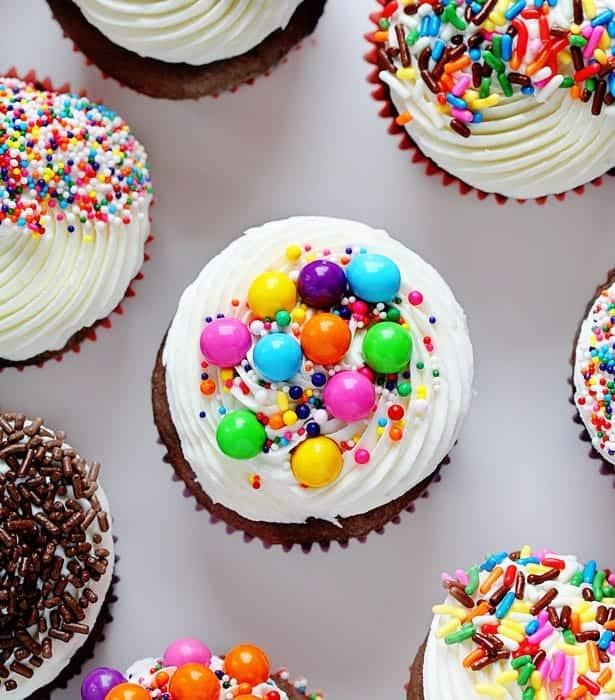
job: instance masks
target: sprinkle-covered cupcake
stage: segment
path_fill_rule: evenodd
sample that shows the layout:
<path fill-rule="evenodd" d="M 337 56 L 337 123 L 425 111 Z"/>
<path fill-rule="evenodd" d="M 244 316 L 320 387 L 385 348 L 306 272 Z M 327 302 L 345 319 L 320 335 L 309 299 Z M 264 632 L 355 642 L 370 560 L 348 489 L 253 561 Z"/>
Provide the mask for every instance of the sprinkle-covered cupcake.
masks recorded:
<path fill-rule="evenodd" d="M 306 36 L 313 32 L 323 11 L 326 0 L 209 0 L 205 2 L 190 0 L 174 0 L 118 2 L 114 0 L 48 0 L 51 10 L 66 34 L 86 56 L 107 74 L 139 92 L 155 97 L 175 99 L 196 98 L 233 88 L 262 74 L 277 63 Z"/>
<path fill-rule="evenodd" d="M 153 401 L 156 424 L 172 465 L 202 506 L 232 527 L 273 545 L 343 542 L 381 528 L 423 493 L 457 439 L 472 394 L 473 360 L 465 316 L 448 286 L 431 266 L 384 232 L 353 221 L 301 216 L 251 229 L 211 261 L 184 293 L 171 326 L 161 346 L 153 377 Z"/>
<path fill-rule="evenodd" d="M 112 600 L 114 546 L 107 500 L 98 480 L 100 464 L 86 462 L 65 441 L 65 434 L 48 429 L 40 418 L 30 420 L 19 414 L 0 413 L 0 593 L 0 695 L 20 700 L 47 700 L 51 690 L 79 671 L 82 662 L 87 659 L 109 618 L 108 605 Z"/>
<path fill-rule="evenodd" d="M 441 576 L 447 596 L 443 603 L 433 607 L 434 617 L 426 642 L 420 649 L 413 665 L 407 696 L 409 700 L 471 700 L 475 698 L 509 698 L 519 700 L 562 700 L 570 698 L 612 698 L 615 693 L 614 633 L 615 629 L 615 578 L 610 569 L 600 569 L 594 559 L 582 564 L 575 556 L 562 556 L 546 550 L 533 553 L 528 546 L 519 551 L 489 555 L 482 563 Z"/>
<path fill-rule="evenodd" d="M 233 648 L 223 657 L 213 656 L 208 647 L 197 639 L 186 638 L 174 641 L 159 658 L 148 658 L 137 661 L 125 673 L 109 668 L 96 668 L 84 678 L 81 690 L 82 700 L 203 700 L 324 700 L 321 692 L 308 693 L 305 680 L 291 682 L 285 669 L 271 673 L 269 659 L 263 650 L 253 645 L 243 644 Z"/>
<path fill-rule="evenodd" d="M 110 109 L 74 94 L 60 94 L 11 77 L 0 81 L 0 367 L 40 363 L 76 346 L 119 305 L 144 261 L 144 246 L 150 234 L 149 207 L 152 196 L 146 153 L 123 120 Z"/>
<path fill-rule="evenodd" d="M 592 446 L 602 459 L 612 467 L 615 467 L 615 427 L 613 419 L 613 395 L 615 391 L 615 269 L 609 275 L 607 281 L 596 290 L 595 297 L 590 303 L 576 337 L 573 355 L 573 399 Z"/>
<path fill-rule="evenodd" d="M 422 0 L 381 0 L 382 9 L 371 18 L 379 25 L 371 36 L 377 48 L 369 59 L 378 64 L 380 77 L 395 111 L 397 125 L 406 130 L 412 142 L 444 172 L 480 191 L 519 199 L 538 198 L 571 190 L 600 177 L 615 165 L 615 153 L 608 145 L 615 134 L 615 77 L 612 53 L 615 29 L 613 8 L 603 0 L 587 2 L 580 0 L 480 0 L 461 2 Z"/>

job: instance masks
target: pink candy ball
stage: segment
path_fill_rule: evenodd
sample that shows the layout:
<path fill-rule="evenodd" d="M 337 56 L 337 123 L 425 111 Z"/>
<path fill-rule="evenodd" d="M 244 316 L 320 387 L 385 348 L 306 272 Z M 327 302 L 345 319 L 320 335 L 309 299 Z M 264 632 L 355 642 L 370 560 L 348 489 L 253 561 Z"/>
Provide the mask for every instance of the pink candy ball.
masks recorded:
<path fill-rule="evenodd" d="M 408 296 L 408 299 L 411 305 L 416 306 L 421 305 L 424 299 L 423 294 L 419 291 L 415 290 L 410 292 Z"/>
<path fill-rule="evenodd" d="M 199 640 L 190 638 L 183 638 L 175 641 L 169 645 L 164 654 L 163 659 L 163 665 L 166 667 L 179 667 L 189 663 L 197 663 L 205 666 L 209 666 L 212 654 L 208 647 Z"/>
<path fill-rule="evenodd" d="M 327 409 L 333 417 L 348 422 L 353 422 L 368 417 L 372 410 L 376 399 L 374 386 L 368 378 L 358 371 L 342 371 L 333 376 L 328 382 L 324 392 L 324 402 Z"/>
<path fill-rule="evenodd" d="M 220 318 L 206 325 L 201 334 L 200 341 L 201 351 L 207 362 L 217 367 L 228 368 L 239 364 L 245 357 L 252 344 L 252 339 L 249 329 L 239 319 L 231 318 Z"/>
<path fill-rule="evenodd" d="M 367 464 L 370 460 L 370 454 L 368 450 L 360 448 L 356 450 L 354 457 L 356 463 L 362 465 Z"/>

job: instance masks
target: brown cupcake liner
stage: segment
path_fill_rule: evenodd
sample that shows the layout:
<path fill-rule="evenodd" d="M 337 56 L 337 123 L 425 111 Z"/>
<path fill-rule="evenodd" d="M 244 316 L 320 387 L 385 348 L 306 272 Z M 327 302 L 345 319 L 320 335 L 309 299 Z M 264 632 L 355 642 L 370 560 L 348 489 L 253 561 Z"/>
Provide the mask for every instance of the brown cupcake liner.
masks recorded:
<path fill-rule="evenodd" d="M 429 476 L 397 499 L 363 514 L 339 519 L 341 526 L 319 519 L 309 519 L 307 523 L 290 524 L 253 521 L 242 516 L 219 503 L 214 503 L 198 482 L 197 476 L 184 456 L 178 434 L 171 417 L 166 390 L 166 373 L 162 360 L 162 354 L 166 340 L 166 334 L 157 355 L 152 377 L 152 400 L 154 419 L 160 442 L 167 450 L 163 457 L 163 462 L 170 465 L 174 471 L 172 481 L 183 481 L 184 487 L 182 494 L 187 499 L 195 498 L 195 510 L 208 510 L 210 523 L 224 523 L 228 534 L 238 531 L 242 532 L 244 541 L 259 540 L 266 550 L 277 544 L 286 552 L 299 546 L 307 555 L 316 544 L 324 551 L 329 551 L 333 543 L 337 543 L 342 549 L 346 549 L 352 540 L 364 543 L 371 532 L 382 536 L 388 524 L 400 524 L 402 514 L 415 512 L 415 501 L 429 497 L 428 490 L 432 483 L 439 483 L 441 479 L 441 468 L 451 463 L 448 454 Z"/>
<path fill-rule="evenodd" d="M 574 399 L 575 394 L 574 375 L 574 371 L 576 356 L 576 349 L 582 325 L 585 320 L 591 311 L 596 299 L 605 288 L 615 284 L 615 267 L 607 273 L 607 277 L 605 282 L 597 287 L 592 297 L 586 306 L 583 317 L 581 319 L 574 338 L 570 360 L 571 374 L 567 381 L 570 388 L 569 402 L 574 408 L 574 413 L 571 420 L 582 429 L 578 436 L 581 441 L 589 446 L 588 455 L 590 459 L 598 461 L 600 465 L 600 473 L 605 476 L 615 477 L 615 465 L 609 462 L 595 449 L 591 443 L 591 437 L 580 415 Z M 612 486 L 615 488 L 615 479 Z"/>
<path fill-rule="evenodd" d="M 70 681 L 80 676 L 85 665 L 94 657 L 97 644 L 105 640 L 105 626 L 113 621 L 112 608 L 118 599 L 116 591 L 120 579 L 117 573 L 118 564 L 120 558 L 116 550 L 112 581 L 101 610 L 93 627 L 82 647 L 78 650 L 69 663 L 51 683 L 44 687 L 37 690 L 30 696 L 28 700 L 50 700 L 54 692 L 60 689 L 66 689 Z M 114 534 L 113 539 L 117 547 L 118 539 Z"/>
<path fill-rule="evenodd" d="M 98 338 L 97 331 L 112 328 L 112 315 L 124 315 L 124 303 L 129 299 L 136 296 L 135 284 L 144 278 L 143 272 L 139 271 L 130 283 L 122 300 L 108 316 L 95 322 L 92 326 L 82 329 L 73 335 L 61 349 L 48 351 L 22 361 L 12 361 L 0 358 L 0 372 L 8 368 L 13 368 L 21 372 L 27 367 L 36 367 L 41 368 L 49 360 L 61 362 L 68 353 L 80 353 L 82 344 L 86 341 L 96 342 Z M 4 73 L 4 77 L 15 78 L 35 84 L 38 88 L 62 94 L 72 92 L 70 84 L 66 82 L 57 88 L 50 78 L 39 79 L 35 70 L 31 70 L 24 75 L 18 73 L 15 67 L 11 67 Z M 152 258 L 146 250 L 155 239 L 154 235 L 150 233 L 145 243 L 145 247 L 143 265 Z M 89 97 L 85 90 L 81 90 L 78 94 L 83 97 Z M 151 200 L 151 206 L 155 205 L 155 200 Z M 152 218 L 150 213 L 150 223 Z"/>
<path fill-rule="evenodd" d="M 606 175 L 615 175 L 615 168 L 610 169 L 607 173 L 579 186 L 565 192 L 527 199 L 510 198 L 500 194 L 483 191 L 472 186 L 441 168 L 437 163 L 425 155 L 403 126 L 399 125 L 396 120 L 399 115 L 391 98 L 388 86 L 381 81 L 379 77 L 380 69 L 378 65 L 377 50 L 377 44 L 371 31 L 366 34 L 365 38 L 371 46 L 370 50 L 364 57 L 367 63 L 373 67 L 367 78 L 368 83 L 376 86 L 371 93 L 372 98 L 380 105 L 378 115 L 389 122 L 388 133 L 398 138 L 398 150 L 411 152 L 411 163 L 423 165 L 424 174 L 430 177 L 439 177 L 444 187 L 455 186 L 461 196 L 465 196 L 472 193 L 481 201 L 490 198 L 494 199 L 498 204 L 503 205 L 511 201 L 521 204 L 531 201 L 539 205 L 545 205 L 549 199 L 564 201 L 569 193 L 583 195 L 589 185 L 596 187 L 602 186 Z M 378 28 L 379 21 L 382 17 L 382 10 L 377 10 L 369 15 L 370 22 Z M 389 0 L 375 0 L 383 8 Z"/>
<path fill-rule="evenodd" d="M 408 682 L 404 687 L 407 694 L 407 700 L 424 700 L 423 670 L 427 639 L 420 645 L 415 658 L 409 669 L 410 673 L 410 678 Z"/>
<path fill-rule="evenodd" d="M 257 46 L 243 55 L 201 66 L 194 66 L 183 63 L 170 63 L 150 58 L 145 58 L 114 43 L 86 20 L 77 5 L 71 0 L 47 0 L 53 16 L 62 29 L 64 37 L 73 43 L 73 51 L 82 55 L 86 66 L 96 66 L 104 79 L 112 78 L 120 86 L 154 98 L 177 100 L 196 99 L 207 96 L 217 98 L 226 92 L 235 93 L 243 86 L 252 86 L 257 78 L 269 76 L 274 68 L 288 62 L 291 51 L 300 51 L 306 38 L 314 32 L 326 5 L 326 0 L 305 0 L 297 9 L 286 28 L 273 33 Z"/>

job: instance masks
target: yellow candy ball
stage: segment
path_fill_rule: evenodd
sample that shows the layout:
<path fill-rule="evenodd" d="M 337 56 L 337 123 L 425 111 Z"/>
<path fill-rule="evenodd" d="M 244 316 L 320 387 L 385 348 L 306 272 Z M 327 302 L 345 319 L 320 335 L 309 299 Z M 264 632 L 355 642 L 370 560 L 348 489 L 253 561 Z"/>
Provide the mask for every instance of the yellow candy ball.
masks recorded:
<path fill-rule="evenodd" d="M 286 256 L 288 260 L 295 261 L 300 258 L 302 252 L 300 246 L 295 244 L 289 246 L 286 250 Z"/>
<path fill-rule="evenodd" d="M 299 445 L 294 451 L 291 458 L 291 467 L 294 475 L 298 482 L 313 488 L 319 488 L 329 485 L 337 479 L 342 469 L 343 464 L 342 453 L 336 442 L 328 437 L 320 436 L 313 438 L 309 438 Z"/>
<path fill-rule="evenodd" d="M 248 292 L 248 303 L 254 315 L 260 318 L 268 317 L 273 318 L 278 310 L 291 311 L 295 306 L 297 294 L 295 283 L 283 272 L 267 272 L 256 277 L 252 283 Z"/>
<path fill-rule="evenodd" d="M 288 426 L 292 425 L 296 422 L 298 418 L 296 412 L 291 410 L 288 410 L 283 413 L 283 418 L 284 424 Z"/>
<path fill-rule="evenodd" d="M 291 312 L 291 317 L 293 321 L 298 323 L 302 323 L 305 319 L 306 314 L 304 309 L 299 307 L 298 307 Z"/>

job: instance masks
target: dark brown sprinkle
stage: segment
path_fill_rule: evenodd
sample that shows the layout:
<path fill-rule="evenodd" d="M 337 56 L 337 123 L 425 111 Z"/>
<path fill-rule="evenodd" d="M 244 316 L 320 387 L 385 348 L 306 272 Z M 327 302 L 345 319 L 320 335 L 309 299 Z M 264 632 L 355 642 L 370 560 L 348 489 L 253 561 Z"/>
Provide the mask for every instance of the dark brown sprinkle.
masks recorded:
<path fill-rule="evenodd" d="M 597 608 L 596 615 L 596 622 L 600 625 L 604 625 L 607 620 L 608 612 L 606 606 L 601 605 Z"/>
<path fill-rule="evenodd" d="M 450 125 L 453 130 L 462 137 L 467 138 L 472 134 L 468 126 L 463 122 L 455 118 L 451 120 Z"/>
<path fill-rule="evenodd" d="M 424 82 L 431 92 L 435 94 L 439 94 L 439 88 L 438 84 L 431 74 L 426 70 L 421 70 L 421 76 Z"/>
<path fill-rule="evenodd" d="M 493 595 L 489 598 L 489 602 L 492 606 L 496 606 L 502 601 L 509 589 L 507 586 L 502 586 L 495 591 Z"/>
<path fill-rule="evenodd" d="M 452 49 L 449 54 L 448 59 L 450 61 L 454 61 L 461 57 L 466 51 L 466 47 L 462 44 Z"/>
<path fill-rule="evenodd" d="M 491 77 L 493 73 L 493 68 L 485 62 L 482 67 L 482 73 L 483 77 Z"/>
<path fill-rule="evenodd" d="M 475 604 L 473 599 L 467 594 L 462 586 L 454 582 L 449 582 L 448 588 L 450 595 L 456 599 L 460 604 L 469 609 L 474 608 Z"/>
<path fill-rule="evenodd" d="M 410 16 L 416 14 L 418 11 L 418 4 L 414 4 L 407 5 L 404 9 L 404 13 Z"/>
<path fill-rule="evenodd" d="M 509 72 L 508 75 L 509 81 L 514 84 L 517 84 L 523 86 L 531 86 L 531 80 L 529 76 L 516 72 Z"/>
<path fill-rule="evenodd" d="M 539 668 L 542 663 L 546 658 L 546 651 L 543 649 L 539 649 L 537 653 L 533 656 L 532 662 L 535 667 L 535 668 Z"/>
<path fill-rule="evenodd" d="M 397 72 L 395 66 L 384 49 L 380 48 L 377 53 L 378 65 L 381 70 L 385 70 L 393 73 Z"/>
<path fill-rule="evenodd" d="M 472 20 L 472 9 L 470 5 L 469 4 L 465 6 L 464 14 L 464 18 L 467 24 L 469 24 Z"/>
<path fill-rule="evenodd" d="M 431 72 L 432 77 L 437 81 L 441 78 L 445 70 L 445 66 L 449 59 L 450 48 L 446 47 L 443 52 L 440 58 L 436 63 L 433 68 Z"/>
<path fill-rule="evenodd" d="M 591 110 L 593 115 L 596 116 L 600 114 L 602 109 L 604 98 L 606 93 L 606 89 L 607 85 L 605 80 L 602 79 L 597 82 L 597 84 L 593 99 Z"/>
<path fill-rule="evenodd" d="M 603 651 L 603 650 L 599 648 L 598 651 L 598 655 L 601 663 L 610 663 L 611 658 L 607 651 Z"/>
<path fill-rule="evenodd" d="M 398 44 L 402 66 L 407 67 L 411 66 L 411 59 L 410 54 L 406 40 L 406 33 L 404 28 L 401 24 L 397 24 L 395 27 L 396 36 Z"/>
<path fill-rule="evenodd" d="M 8 468 L 0 474 L 0 645 L 0 677 L 6 681 L 2 687 L 6 690 L 18 687 L 14 679 L 6 680 L 11 673 L 29 678 L 42 663 L 53 656 L 52 638 L 67 643 L 74 634 L 87 635 L 91 629 L 84 622 L 87 605 L 98 601 L 98 596 L 87 584 L 98 580 L 108 570 L 111 553 L 104 545 L 101 533 L 109 530 L 109 519 L 96 495 L 99 465 L 86 463 L 64 444 L 65 436 L 62 432 L 53 433 L 44 427 L 42 418 L 28 423 L 23 415 L 0 414 L 0 459 L 4 460 Z M 28 632 L 36 629 L 40 642 Z"/>
<path fill-rule="evenodd" d="M 477 671 L 482 669 L 500 660 L 504 660 L 510 658 L 510 652 L 506 650 L 501 650 L 494 656 L 487 656 L 482 658 L 475 662 L 471 666 L 472 670 Z"/>
<path fill-rule="evenodd" d="M 553 37 L 560 38 L 564 38 L 568 36 L 569 32 L 568 30 L 561 27 L 556 26 L 552 26 L 550 32 Z"/>
<path fill-rule="evenodd" d="M 481 45 L 484 41 L 484 36 L 480 33 L 475 33 L 469 38 L 467 42 L 468 48 L 476 48 Z"/>
<path fill-rule="evenodd" d="M 598 641 L 600 638 L 600 633 L 596 630 L 590 630 L 584 631 L 579 633 L 575 635 L 576 640 L 581 643 L 591 641 Z"/>
<path fill-rule="evenodd" d="M 523 599 L 525 590 L 525 576 L 522 571 L 518 571 L 515 582 L 515 595 L 516 599 L 521 600 Z"/>
<path fill-rule="evenodd" d="M 554 628 L 558 628 L 560 625 L 560 619 L 556 610 L 550 605 L 547 610 L 549 622 Z"/>
<path fill-rule="evenodd" d="M 451 36 L 450 43 L 454 46 L 460 45 L 463 41 L 463 35 L 459 34 L 458 34 Z"/>
<path fill-rule="evenodd" d="M 576 46 L 570 46 L 569 48 L 575 71 L 581 70 L 584 66 L 584 60 L 582 51 L 580 47 Z"/>
<path fill-rule="evenodd" d="M 550 588 L 530 609 L 530 614 L 534 616 L 536 615 L 545 608 L 555 599 L 558 594 L 557 588 Z"/>
<path fill-rule="evenodd" d="M 574 22 L 579 25 L 583 23 L 584 19 L 584 13 L 582 4 L 582 0 L 573 0 L 573 14 Z"/>
<path fill-rule="evenodd" d="M 477 26 L 480 26 L 487 18 L 491 13 L 497 3 L 497 0 L 488 0 L 482 7 L 480 11 L 473 16 L 471 21 Z"/>
<path fill-rule="evenodd" d="M 582 589 L 582 596 L 584 600 L 590 602 L 594 600 L 594 596 L 591 588 L 587 587 L 586 587 Z"/>
<path fill-rule="evenodd" d="M 398 48 L 394 47 L 391 46 L 386 49 L 387 54 L 391 60 L 398 57 L 400 53 L 400 51 Z"/>
<path fill-rule="evenodd" d="M 529 574 L 527 578 L 527 582 L 532 585 L 537 585 L 558 578 L 560 574 L 560 569 L 553 568 L 541 574 Z"/>
<path fill-rule="evenodd" d="M 476 62 L 472 64 L 472 81 L 473 87 L 478 88 L 480 87 L 482 78 L 482 68 L 480 63 Z"/>
<path fill-rule="evenodd" d="M 513 38 L 518 35 L 518 31 L 516 27 L 512 25 L 510 25 L 506 31 L 506 35 L 507 34 L 512 38 Z"/>
<path fill-rule="evenodd" d="M 473 635 L 472 639 L 476 644 L 484 649 L 491 656 L 495 656 L 499 650 L 503 647 L 503 642 L 498 638 L 493 635 L 486 635 L 478 632 Z"/>
<path fill-rule="evenodd" d="M 563 629 L 567 629 L 570 627 L 571 615 L 571 607 L 567 605 L 564 605 L 561 610 L 560 615 L 560 624 Z"/>
<path fill-rule="evenodd" d="M 443 15 L 444 10 L 444 6 L 439 2 L 438 1 L 434 7 L 434 13 L 439 16 Z"/>
<path fill-rule="evenodd" d="M 586 88 L 585 88 L 581 91 L 581 95 L 580 97 L 581 101 L 585 103 L 589 102 L 592 97 L 592 94 L 590 90 Z"/>
<path fill-rule="evenodd" d="M 431 57 L 432 51 L 430 47 L 425 47 L 419 56 L 418 60 L 418 64 L 419 70 L 424 71 L 422 70 L 427 70 L 429 63 Z"/>
<path fill-rule="evenodd" d="M 615 607 L 610 607 L 609 609 L 609 613 L 607 621 L 610 622 L 615 620 Z"/>

